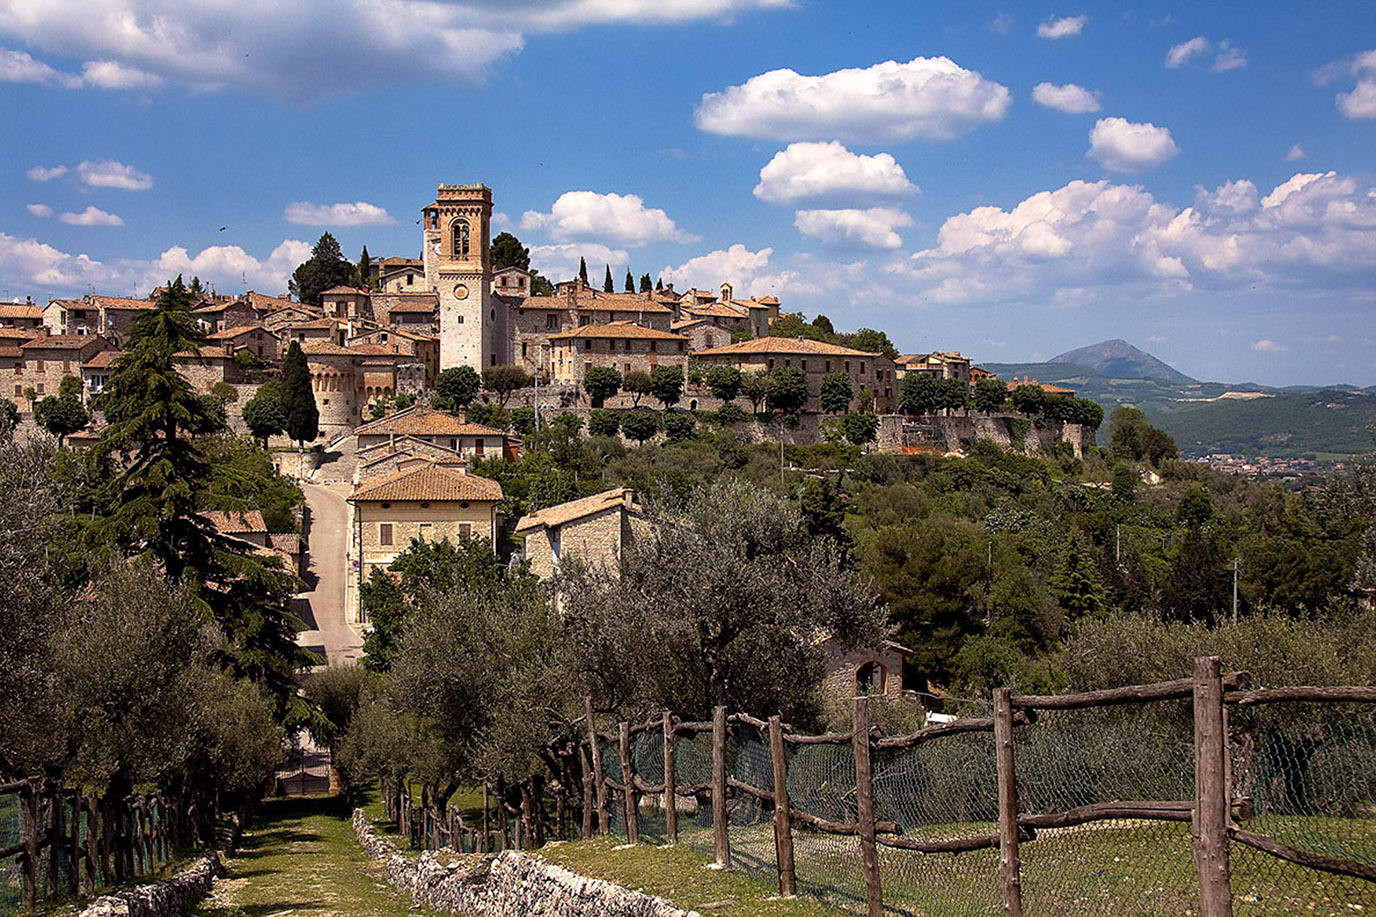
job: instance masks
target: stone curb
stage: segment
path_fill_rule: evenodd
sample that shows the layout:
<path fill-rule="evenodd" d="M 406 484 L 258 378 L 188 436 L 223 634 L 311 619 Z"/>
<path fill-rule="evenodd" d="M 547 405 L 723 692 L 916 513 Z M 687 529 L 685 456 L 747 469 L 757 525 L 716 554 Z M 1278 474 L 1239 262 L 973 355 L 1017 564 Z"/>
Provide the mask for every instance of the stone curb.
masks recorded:
<path fill-rule="evenodd" d="M 216 878 L 225 874 L 217 852 L 211 850 L 195 864 L 165 881 L 140 885 L 132 889 L 101 897 L 79 912 L 78 917 L 182 917 L 191 906 L 211 889 Z"/>
<path fill-rule="evenodd" d="M 428 851 L 414 858 L 403 853 L 396 842 L 375 832 L 362 809 L 354 810 L 353 823 L 360 844 L 371 859 L 384 860 L 387 879 L 399 892 L 410 893 L 414 904 L 452 913 L 476 913 L 491 917 L 702 917 L 697 912 L 683 910 L 667 900 L 630 890 L 603 880 L 581 877 L 538 856 L 512 851 L 491 855 L 458 855 L 449 848 L 441 852 L 454 856 L 447 864 Z"/>

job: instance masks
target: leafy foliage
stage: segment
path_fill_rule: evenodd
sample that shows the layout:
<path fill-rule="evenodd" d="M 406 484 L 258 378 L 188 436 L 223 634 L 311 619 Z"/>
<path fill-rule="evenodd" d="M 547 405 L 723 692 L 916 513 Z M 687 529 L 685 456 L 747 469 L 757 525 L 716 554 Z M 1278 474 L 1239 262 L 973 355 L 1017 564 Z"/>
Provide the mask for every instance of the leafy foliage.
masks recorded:
<path fill-rule="evenodd" d="M 435 380 L 435 390 L 437 395 L 447 399 L 456 406 L 467 407 L 477 396 L 484 382 L 476 370 L 466 364 L 454 367 L 450 367 L 440 372 Z"/>
<path fill-rule="evenodd" d="M 681 397 L 684 386 L 684 376 L 682 368 L 676 365 L 662 364 L 653 368 L 650 373 L 651 392 L 654 396 L 666 408 L 676 405 Z"/>
<path fill-rule="evenodd" d="M 305 355 L 296 341 L 291 341 L 283 360 L 279 397 L 284 415 L 284 430 L 289 437 L 300 444 L 319 436 L 319 413 Z"/>
<path fill-rule="evenodd" d="M 484 369 L 482 375 L 484 388 L 498 396 L 499 406 L 504 407 L 512 393 L 530 385 L 532 381 L 530 375 L 521 367 L 509 364 L 504 364 Z"/>
<path fill-rule="evenodd" d="M 622 382 L 622 374 L 613 367 L 601 366 L 593 366 L 585 372 L 582 385 L 592 402 L 593 408 L 601 408 L 606 399 L 614 397 L 620 390 Z"/>
<path fill-rule="evenodd" d="M 289 291 L 302 303 L 317 306 L 321 305 L 321 292 L 332 287 L 349 283 L 355 274 L 355 266 L 344 258 L 338 242 L 329 232 L 324 232 L 312 250 L 311 257 L 296 268 L 289 282 Z"/>
<path fill-rule="evenodd" d="M 286 414 L 281 397 L 281 383 L 277 380 L 270 380 L 261 385 L 250 400 L 242 407 L 242 416 L 251 433 L 265 444 L 270 437 L 284 432 L 286 425 Z"/>
<path fill-rule="evenodd" d="M 845 413 L 848 409 L 854 393 L 851 379 L 848 373 L 842 372 L 835 372 L 823 376 L 820 382 L 819 395 L 820 405 L 823 411 L 838 414 Z"/>
<path fill-rule="evenodd" d="M 707 370 L 705 381 L 714 397 L 724 402 L 732 402 L 741 391 L 742 381 L 742 373 L 737 367 L 724 365 L 716 365 Z"/>
<path fill-rule="evenodd" d="M 772 378 L 767 397 L 770 408 L 788 414 L 798 414 L 806 404 L 808 396 L 807 378 L 805 373 L 797 367 L 776 365 L 769 373 Z"/>

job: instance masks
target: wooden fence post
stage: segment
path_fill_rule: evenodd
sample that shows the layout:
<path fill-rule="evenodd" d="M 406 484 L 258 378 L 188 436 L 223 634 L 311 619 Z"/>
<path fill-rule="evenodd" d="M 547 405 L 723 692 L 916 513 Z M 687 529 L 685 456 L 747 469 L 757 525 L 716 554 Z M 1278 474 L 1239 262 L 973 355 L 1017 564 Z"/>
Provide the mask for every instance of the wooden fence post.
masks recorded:
<path fill-rule="evenodd" d="M 1012 720 L 1011 690 L 1006 687 L 994 690 L 994 735 L 997 771 L 999 844 L 1000 849 L 999 872 L 1005 917 L 1022 917 L 1023 913 L 1020 879 L 1019 835 L 1017 822 L 1018 806 Z"/>
<path fill-rule="evenodd" d="M 727 713 L 726 706 L 716 706 L 713 710 L 712 743 L 712 770 L 711 791 L 715 863 L 718 868 L 729 868 L 731 864 L 727 807 L 726 756 Z"/>
<path fill-rule="evenodd" d="M 67 868 L 67 883 L 68 893 L 73 896 L 77 895 L 80 885 L 80 867 L 82 855 L 80 826 L 81 822 L 81 795 L 79 790 L 71 790 L 70 794 L 72 803 L 71 819 L 67 838 L 65 839 L 69 852 Z"/>
<path fill-rule="evenodd" d="M 883 917 L 882 888 L 875 837 L 875 830 L 869 720 L 867 696 L 853 697 L 853 735 L 852 739 L 856 776 L 857 823 L 869 917 Z"/>
<path fill-rule="evenodd" d="M 676 736 L 673 726 L 671 712 L 666 709 L 662 715 L 664 774 L 663 778 L 665 789 L 663 798 L 666 826 L 666 842 L 672 845 L 677 843 L 677 795 Z"/>
<path fill-rule="evenodd" d="M 95 792 L 90 792 L 85 799 L 86 829 L 86 847 L 85 851 L 86 871 L 84 891 L 88 896 L 93 895 L 96 887 L 100 884 L 100 863 L 98 853 L 98 824 L 97 820 L 98 800 Z"/>
<path fill-rule="evenodd" d="M 585 714 L 593 771 L 600 835 L 605 836 L 610 833 L 610 813 L 607 806 L 606 789 L 602 764 L 600 746 L 595 726 L 591 697 L 585 695 Z"/>
<path fill-rule="evenodd" d="M 483 835 L 482 846 L 480 852 L 490 852 L 491 848 L 491 830 L 489 812 L 490 807 L 489 794 L 489 784 L 484 780 L 483 792 L 482 835 Z"/>
<path fill-rule="evenodd" d="M 1223 690 L 1219 657 L 1201 657 L 1194 660 L 1193 685 L 1195 758 L 1195 794 L 1192 824 L 1195 860 L 1200 886 L 1200 905 L 1202 917 L 1232 917 L 1227 825 L 1229 788 L 1225 781 L 1227 748 L 1223 725 Z"/>
<path fill-rule="evenodd" d="M 594 812 L 594 776 L 590 757 L 586 749 L 579 743 L 578 751 L 582 772 L 583 793 L 580 832 L 581 839 L 588 839 L 592 837 L 593 831 L 592 821 Z"/>
<path fill-rule="evenodd" d="M 21 883 L 21 898 L 25 910 L 33 910 L 36 906 L 39 845 L 39 802 L 38 798 L 39 786 L 36 780 L 30 780 L 23 794 L 26 807 L 26 813 L 23 839 L 26 845 L 23 857 Z"/>
<path fill-rule="evenodd" d="M 787 787 L 787 762 L 780 716 L 776 715 L 769 718 L 769 732 L 774 790 L 774 825 L 776 849 L 776 861 L 780 895 L 793 897 L 796 893 L 796 874 L 791 826 L 790 802 Z"/>
<path fill-rule="evenodd" d="M 626 823 L 627 844 L 638 844 L 638 794 L 635 787 L 634 763 L 632 759 L 628 723 L 623 721 L 619 725 L 619 751 L 624 791 L 623 796 L 623 805 Z"/>

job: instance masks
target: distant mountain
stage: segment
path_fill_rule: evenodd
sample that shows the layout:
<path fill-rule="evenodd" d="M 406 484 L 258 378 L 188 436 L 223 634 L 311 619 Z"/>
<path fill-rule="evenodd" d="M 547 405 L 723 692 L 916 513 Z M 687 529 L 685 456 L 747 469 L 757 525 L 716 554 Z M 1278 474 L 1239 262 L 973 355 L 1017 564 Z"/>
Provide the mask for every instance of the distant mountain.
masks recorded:
<path fill-rule="evenodd" d="M 1104 376 L 1117 379 L 1141 379 L 1176 385 L 1198 384 L 1198 380 L 1192 379 L 1159 359 L 1120 339 L 1113 339 L 1059 354 L 1047 362 L 1054 364 L 1073 364 L 1089 368 Z"/>

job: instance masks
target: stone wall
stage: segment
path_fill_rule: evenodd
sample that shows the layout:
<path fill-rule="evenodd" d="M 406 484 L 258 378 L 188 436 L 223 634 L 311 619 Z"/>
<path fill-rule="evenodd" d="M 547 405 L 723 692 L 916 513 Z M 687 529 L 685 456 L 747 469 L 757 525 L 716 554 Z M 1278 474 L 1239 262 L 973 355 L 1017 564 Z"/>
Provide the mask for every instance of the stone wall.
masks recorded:
<path fill-rule="evenodd" d="M 78 917 L 181 917 L 188 912 L 193 904 L 210 891 L 215 879 L 225 874 L 217 853 L 210 851 L 191 867 L 178 873 L 166 881 L 147 884 L 99 898 L 80 912 Z"/>
<path fill-rule="evenodd" d="M 387 879 L 399 892 L 411 895 L 414 904 L 452 913 L 474 913 L 490 917 L 701 917 L 696 912 L 683 910 L 664 899 L 634 892 L 605 881 L 582 877 L 533 855 L 508 850 L 496 855 L 456 855 L 452 851 L 426 852 L 414 858 L 403 853 L 394 840 L 376 833 L 360 808 L 353 813 L 353 824 L 361 846 L 372 859 L 384 860 Z"/>
<path fill-rule="evenodd" d="M 1095 443 L 1095 432 L 1081 425 L 1044 421 L 1031 422 L 1018 415 L 927 416 L 912 418 L 901 415 L 882 415 L 878 434 L 878 449 L 883 452 L 921 451 L 925 449 L 943 452 L 963 451 L 979 439 L 989 440 L 1003 448 L 1028 454 L 1051 454 L 1060 442 L 1069 442 L 1077 458 L 1083 457 L 1084 446 Z"/>

